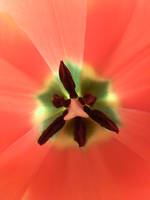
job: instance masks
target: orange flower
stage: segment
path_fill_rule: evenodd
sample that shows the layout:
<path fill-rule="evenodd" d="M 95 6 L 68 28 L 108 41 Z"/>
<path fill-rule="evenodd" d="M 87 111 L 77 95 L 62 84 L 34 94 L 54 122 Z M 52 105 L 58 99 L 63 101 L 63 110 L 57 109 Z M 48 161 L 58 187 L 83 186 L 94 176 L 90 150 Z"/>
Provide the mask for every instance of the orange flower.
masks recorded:
<path fill-rule="evenodd" d="M 149 14 L 150 2 L 143 0 L 104 0 L 88 0 L 88 5 L 86 0 L 19 0 L 0 0 L 0 7 L 1 12 L 0 17 L 0 104 L 1 118 L 0 122 L 1 132 L 0 137 L 1 141 L 0 150 L 0 200 L 18 200 L 22 199 L 33 200 L 49 199 L 68 200 L 102 200 L 150 200 L 150 175 L 149 160 L 150 146 L 149 148 L 150 98 L 149 92 L 150 88 L 150 63 L 149 52 L 150 18 Z M 84 66 L 83 71 L 87 71 L 90 64 L 102 80 L 111 80 L 113 92 L 109 97 L 109 105 L 116 109 L 119 113 L 122 124 L 119 134 L 108 133 L 112 136 L 102 138 L 106 131 L 97 127 L 98 138 L 90 143 L 81 148 L 74 142 L 66 145 L 65 138 L 60 138 L 56 143 L 54 139 L 41 146 L 37 142 L 39 135 L 40 124 L 37 119 L 33 121 L 33 117 L 37 111 L 37 103 L 33 95 L 38 94 L 43 90 L 43 83 L 51 72 L 57 73 L 60 61 L 68 59 L 77 63 L 79 67 Z"/>

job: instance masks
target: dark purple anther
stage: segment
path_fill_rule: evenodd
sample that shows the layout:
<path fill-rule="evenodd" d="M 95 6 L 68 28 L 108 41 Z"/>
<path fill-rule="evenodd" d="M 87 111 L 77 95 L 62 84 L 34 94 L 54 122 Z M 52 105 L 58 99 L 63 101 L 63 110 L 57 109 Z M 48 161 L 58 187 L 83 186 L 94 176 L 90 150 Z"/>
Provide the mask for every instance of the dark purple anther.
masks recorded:
<path fill-rule="evenodd" d="M 85 124 L 82 118 L 80 117 L 76 117 L 74 120 L 75 124 L 74 125 L 74 140 L 78 143 L 80 147 L 85 145 L 86 141 L 86 129 Z"/>
<path fill-rule="evenodd" d="M 77 98 L 77 94 L 75 90 L 75 84 L 72 77 L 71 73 L 68 69 L 66 65 L 65 65 L 63 61 L 60 62 L 59 71 L 59 75 L 60 79 L 63 84 L 63 85 L 68 92 L 70 96 L 70 98 Z"/>
<path fill-rule="evenodd" d="M 42 134 L 38 140 L 38 142 L 41 146 L 42 145 L 47 142 L 50 137 L 51 137 L 62 128 L 65 124 L 64 116 L 68 113 L 67 109 L 62 115 L 52 122 L 53 123 L 49 125 L 46 130 L 44 130 Z"/>
<path fill-rule="evenodd" d="M 93 95 L 89 93 L 87 94 L 86 94 L 81 98 L 79 98 L 80 103 L 83 105 L 87 104 L 88 105 L 93 106 L 94 102 L 95 103 L 97 99 L 98 98 Z"/>
<path fill-rule="evenodd" d="M 119 133 L 119 130 L 115 123 L 106 116 L 105 114 L 98 110 L 93 110 L 88 107 L 89 106 L 84 106 L 84 110 L 91 118 L 102 126 L 106 128 L 107 129 L 108 129 L 117 133 Z"/>
<path fill-rule="evenodd" d="M 65 100 L 63 96 L 60 96 L 56 94 L 53 95 L 53 100 L 52 101 L 53 105 L 57 108 L 61 107 L 65 106 L 63 107 L 68 107 L 70 104 L 71 100 L 69 99 Z"/>

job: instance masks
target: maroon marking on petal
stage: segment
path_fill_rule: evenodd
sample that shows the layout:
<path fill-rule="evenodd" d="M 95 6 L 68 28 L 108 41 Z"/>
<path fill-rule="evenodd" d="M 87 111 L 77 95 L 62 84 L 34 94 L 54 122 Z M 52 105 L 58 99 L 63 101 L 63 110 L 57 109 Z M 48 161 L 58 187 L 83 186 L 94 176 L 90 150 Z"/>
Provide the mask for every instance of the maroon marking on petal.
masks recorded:
<path fill-rule="evenodd" d="M 67 67 L 64 63 L 63 61 L 60 62 L 59 71 L 59 75 L 60 79 L 63 84 L 63 85 L 68 92 L 70 96 L 70 98 L 77 98 L 77 94 L 75 90 L 75 84 L 72 77 L 71 73 Z"/>
<path fill-rule="evenodd" d="M 80 147 L 85 145 L 86 141 L 86 129 L 85 124 L 81 117 L 76 117 L 74 120 L 75 124 L 74 125 L 74 140 L 78 143 Z"/>
<path fill-rule="evenodd" d="M 97 99 L 98 98 L 93 95 L 89 93 L 87 94 L 86 94 L 81 98 L 79 98 L 80 103 L 83 105 L 87 104 L 88 105 L 93 106 L 94 102 L 95 103 Z"/>
<path fill-rule="evenodd" d="M 68 107 L 70 104 L 71 100 L 70 99 L 66 100 L 65 100 L 63 96 L 60 96 L 56 94 L 53 95 L 53 100 L 52 101 L 53 105 L 57 108 L 64 106 L 64 107 Z"/>
<path fill-rule="evenodd" d="M 91 110 L 88 106 L 84 106 L 84 110 L 91 118 L 102 126 L 106 128 L 107 129 L 108 129 L 117 133 L 119 133 L 119 130 L 115 123 L 106 116 L 105 114 L 98 110 Z"/>
<path fill-rule="evenodd" d="M 49 125 L 46 130 L 44 130 L 42 134 L 38 140 L 38 142 L 41 146 L 42 145 L 47 142 L 50 137 L 51 137 L 62 128 L 63 128 L 63 127 L 65 124 L 64 116 L 68 113 L 67 109 L 62 115 L 52 122 L 53 123 Z"/>

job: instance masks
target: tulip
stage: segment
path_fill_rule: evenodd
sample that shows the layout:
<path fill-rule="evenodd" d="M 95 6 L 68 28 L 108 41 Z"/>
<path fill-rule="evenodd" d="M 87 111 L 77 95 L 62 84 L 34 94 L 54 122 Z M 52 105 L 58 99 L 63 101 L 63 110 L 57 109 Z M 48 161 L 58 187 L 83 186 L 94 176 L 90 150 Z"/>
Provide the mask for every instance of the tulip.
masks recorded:
<path fill-rule="evenodd" d="M 150 150 L 149 143 L 150 103 L 150 76 L 149 40 L 150 30 L 149 26 L 150 20 L 149 12 L 150 2 L 143 0 L 99 0 L 31 0 L 0 0 L 0 107 L 1 113 L 0 124 L 1 129 L 0 140 L 0 200 L 18 200 L 22 199 L 33 200 L 47 200 L 51 199 L 64 200 L 150 200 L 150 173 L 149 156 Z"/>

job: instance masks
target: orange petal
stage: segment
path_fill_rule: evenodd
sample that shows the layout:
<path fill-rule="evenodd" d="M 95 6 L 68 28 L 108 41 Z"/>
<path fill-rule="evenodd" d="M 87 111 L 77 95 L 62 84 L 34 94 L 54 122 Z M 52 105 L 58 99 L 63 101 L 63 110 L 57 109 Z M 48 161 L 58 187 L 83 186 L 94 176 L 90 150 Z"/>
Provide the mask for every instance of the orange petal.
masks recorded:
<path fill-rule="evenodd" d="M 118 92 L 118 96 L 120 99 L 122 106 L 129 108 L 134 108 L 139 110 L 150 111 L 149 101 L 150 99 L 150 80 L 149 76 L 150 72 L 150 66 L 149 68 L 150 63 L 149 52 L 150 54 L 150 49 L 146 48 L 148 49 L 140 55 L 136 56 L 132 62 L 127 63 L 124 67 L 120 67 L 120 71 L 113 76 L 114 80 L 113 85 L 115 88 L 117 94 Z"/>
<path fill-rule="evenodd" d="M 98 188 L 100 189 L 102 185 L 101 183 L 105 184 L 106 182 L 110 182 L 108 178 L 107 181 L 103 182 L 105 178 L 109 177 L 104 169 L 102 164 L 99 169 L 95 168 L 96 172 L 103 170 L 101 174 L 101 179 L 98 180 L 95 176 L 95 172 L 93 176 L 93 171 L 92 167 L 97 165 L 97 161 L 91 168 L 91 164 L 87 152 L 83 152 L 83 151 L 79 149 L 75 149 L 65 150 L 64 151 L 56 149 L 55 151 L 51 152 L 47 158 L 44 162 L 38 174 L 34 179 L 27 189 L 25 197 L 32 200 L 40 200 L 41 198 L 50 199 L 48 198 L 55 199 L 70 200 L 85 199 L 89 200 L 93 199 L 94 200 L 99 199 L 102 195 Z M 96 155 L 91 155 L 95 158 Z"/>
<path fill-rule="evenodd" d="M 32 97 L 32 96 L 36 91 L 38 87 L 29 78 L 29 77 L 24 74 L 8 63 L 1 59 L 0 62 L 0 96 L 0 111 L 1 115 L 0 120 L 0 125 L 1 129 L 0 140 L 2 141 L 0 147 L 0 151 L 7 147 L 7 146 L 13 142 L 19 137 L 25 133 L 31 126 L 32 113 L 35 108 L 35 101 Z"/>
<path fill-rule="evenodd" d="M 150 183 L 149 179 L 150 175 L 150 170 L 148 164 L 142 159 L 130 150 L 125 146 L 118 142 L 114 139 L 100 146 L 93 146 L 87 151 L 83 151 L 80 149 L 61 150 L 55 149 L 52 150 L 44 161 L 38 173 L 34 177 L 32 181 L 27 188 L 25 195 L 26 199 L 35 200 L 40 200 L 41 198 L 48 199 L 74 200 L 79 199 L 93 200 L 102 199 L 108 200 L 113 199 L 119 199 L 124 200 L 132 198 L 130 199 L 139 200 L 144 194 L 144 197 L 150 197 L 149 187 Z"/>
<path fill-rule="evenodd" d="M 33 129 L 27 133 L 13 144 L 8 147 L 0 156 L 1 157 L 0 164 L 0 175 L 1 179 L 0 186 L 0 195 L 1 199 L 13 199 L 18 200 L 22 199 L 22 197 L 25 191 L 26 186 L 37 172 L 49 149 L 47 145 L 41 148 L 40 147 L 37 143 L 37 136 L 38 130 L 35 128 Z"/>
<path fill-rule="evenodd" d="M 6 14 L 1 13 L 0 16 L 0 28 L 1 26 L 0 33 L 0 57 L 6 60 L 18 69 L 24 73 L 31 78 L 31 79 L 40 84 L 42 81 L 50 72 L 49 68 L 41 56 L 33 45 L 31 41 L 23 31 L 18 27 L 10 16 Z"/>
<path fill-rule="evenodd" d="M 146 88 L 136 89 L 135 90 L 133 89 L 128 91 L 122 94 L 122 96 L 120 96 L 120 100 L 121 100 L 122 107 L 133 109 L 141 110 L 143 111 L 150 112 L 150 87 L 144 87 Z"/>
<path fill-rule="evenodd" d="M 95 149 L 92 149 L 94 155 L 94 150 L 95 152 L 95 164 L 93 161 L 93 164 L 96 170 L 92 171 L 95 172 L 95 178 L 97 181 L 97 187 L 101 192 L 103 199 L 109 200 L 112 199 L 117 200 L 115 199 L 128 200 L 126 199 L 139 200 L 144 199 L 148 200 L 150 197 L 150 192 L 148 188 L 149 188 L 150 184 L 150 167 L 149 163 L 145 162 L 142 158 L 132 151 L 126 146 L 114 139 L 108 141 L 103 145 L 99 146 L 99 147 L 96 154 Z M 98 170 L 102 164 L 102 162 L 105 167 L 105 169 L 109 175 L 108 179 L 105 176 L 102 182 L 107 183 L 105 186 L 102 186 L 102 191 L 98 183 L 101 177 L 102 171 Z M 91 158 L 94 157 L 91 153 Z M 96 160 L 97 162 L 97 167 L 96 164 Z"/>
<path fill-rule="evenodd" d="M 136 0 L 136 4 L 133 14 L 132 12 L 132 17 L 129 22 L 128 25 L 125 30 L 123 35 L 116 48 L 113 52 L 113 54 L 109 63 L 105 68 L 105 74 L 108 76 L 114 76 L 119 79 L 121 79 L 117 81 L 119 81 L 124 77 L 126 80 L 125 74 L 135 69 L 141 64 L 140 68 L 141 67 L 143 70 L 143 74 L 147 69 L 148 68 L 145 69 L 146 62 L 149 63 L 149 55 L 150 51 L 149 42 L 150 29 L 149 25 L 150 21 L 150 11 L 149 13 L 150 6 L 150 2 L 146 0 L 138 0 L 137 2 Z M 131 78 L 136 78 L 136 75 L 135 76 Z"/>
<path fill-rule="evenodd" d="M 150 160 L 149 153 L 150 155 L 150 147 L 149 149 L 150 143 L 149 130 L 150 130 L 149 126 L 150 122 L 150 113 L 143 112 L 141 111 L 126 109 L 121 109 L 120 111 L 122 119 L 123 125 L 124 126 L 120 127 L 120 133 L 116 138 L 115 134 L 114 137 L 124 144 L 133 151 L 146 160 Z"/>
<path fill-rule="evenodd" d="M 135 4 L 136 0 L 131 0 L 133 1 L 128 0 L 124 1 L 116 0 L 115 1 L 111 0 L 106 0 L 102 1 L 98 0 L 89 0 L 89 3 L 91 3 L 91 5 L 88 10 L 87 17 L 86 35 L 85 42 L 85 61 L 92 65 L 99 73 L 105 72 L 106 68 L 106 64 L 109 59 L 109 58 L 112 53 L 118 46 L 118 45 L 122 38 L 125 32 L 129 22 L 131 19 L 133 12 L 135 8 Z"/>
<path fill-rule="evenodd" d="M 57 70 L 61 59 L 69 58 L 78 63 L 81 63 L 83 54 L 84 40 L 85 25 L 86 15 L 86 0 L 74 0 L 70 1 L 66 0 L 57 0 L 53 1 L 45 0 L 39 0 L 37 4 L 36 0 L 31 1 L 21 0 L 23 1 L 17 0 L 13 1 L 9 0 L 5 0 L 0 3 L 1 10 L 5 10 L 9 12 L 13 17 L 19 26 L 26 32 L 33 42 L 41 54 L 45 59 L 51 69 L 55 71 Z"/>

